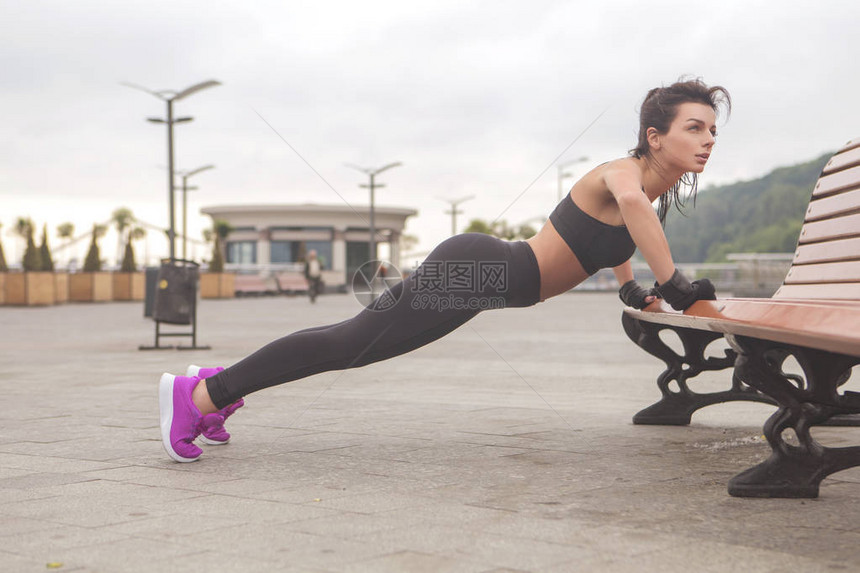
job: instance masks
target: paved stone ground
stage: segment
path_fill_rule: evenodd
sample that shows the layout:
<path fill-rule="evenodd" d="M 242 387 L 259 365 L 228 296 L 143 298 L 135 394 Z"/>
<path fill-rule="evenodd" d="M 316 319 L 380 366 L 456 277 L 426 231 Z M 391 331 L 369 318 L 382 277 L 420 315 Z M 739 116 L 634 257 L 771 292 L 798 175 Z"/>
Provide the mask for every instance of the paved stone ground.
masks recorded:
<path fill-rule="evenodd" d="M 201 340 L 214 350 L 138 352 L 137 345 L 152 342 L 153 327 L 138 304 L 71 305 L 38 309 L 0 308 L 0 539 L 0 572 L 43 571 L 50 565 L 75 572 L 230 571 L 392 572 L 743 571 L 839 571 L 860 568 L 860 472 L 851 469 L 825 480 L 819 500 L 734 499 L 725 492 L 728 478 L 767 456 L 760 426 L 772 408 L 758 404 L 723 404 L 698 413 L 689 427 L 640 427 L 630 424 L 632 414 L 658 398 L 654 380 L 661 366 L 626 339 L 619 322 L 621 306 L 612 294 L 571 294 L 525 309 L 486 312 L 445 339 L 407 355 L 359 369 L 322 374 L 251 396 L 228 425 L 235 438 L 228 446 L 207 447 L 199 463 L 176 464 L 163 453 L 158 430 L 156 384 L 162 371 L 182 372 L 188 363 L 227 365 L 274 338 L 297 329 L 343 320 L 359 309 L 350 295 L 326 296 L 313 307 L 304 297 L 210 301 L 201 303 Z M 860 430 L 826 428 L 815 433 L 826 444 L 857 444 Z M 727 382 L 727 373 L 715 374 L 704 386 Z"/>

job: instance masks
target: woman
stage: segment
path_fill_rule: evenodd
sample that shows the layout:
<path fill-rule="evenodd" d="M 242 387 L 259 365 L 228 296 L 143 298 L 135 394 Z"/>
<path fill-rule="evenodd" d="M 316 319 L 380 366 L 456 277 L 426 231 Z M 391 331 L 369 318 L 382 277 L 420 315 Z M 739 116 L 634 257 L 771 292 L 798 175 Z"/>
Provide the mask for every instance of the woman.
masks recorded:
<path fill-rule="evenodd" d="M 688 184 L 695 193 L 698 173 L 702 173 L 715 143 L 717 108 L 723 103 L 730 112 L 731 100 L 724 87 L 709 87 L 697 79 L 650 90 L 641 107 L 638 143 L 629 156 L 599 165 L 575 184 L 537 235 L 526 241 L 509 242 L 481 234 L 462 234 L 442 242 L 407 280 L 384 292 L 380 298 L 353 318 L 337 324 L 303 330 L 274 341 L 226 370 L 190 368 L 187 376 L 162 375 L 159 391 L 163 445 L 174 461 L 196 461 L 202 452 L 192 441 L 202 432 L 207 443 L 225 443 L 229 436 L 223 428 L 224 420 L 243 404 L 242 397 L 255 391 L 321 372 L 361 366 L 408 352 L 447 334 L 487 308 L 530 306 L 571 289 L 602 268 L 612 268 L 620 285 L 620 296 L 627 305 L 641 308 L 661 297 L 681 311 L 700 299 L 714 299 L 714 287 L 706 280 L 690 282 L 675 268 L 662 227 L 669 205 L 679 201 L 680 186 Z M 648 291 L 634 282 L 630 260 L 637 246 L 653 272 L 659 286 Z M 657 213 L 651 204 L 659 199 Z"/>

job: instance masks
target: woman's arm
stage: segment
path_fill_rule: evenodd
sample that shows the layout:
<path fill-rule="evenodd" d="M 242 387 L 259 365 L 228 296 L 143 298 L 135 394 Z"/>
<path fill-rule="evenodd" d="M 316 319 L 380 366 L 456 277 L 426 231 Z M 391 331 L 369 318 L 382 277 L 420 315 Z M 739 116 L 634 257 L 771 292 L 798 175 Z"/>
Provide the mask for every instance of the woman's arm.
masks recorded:
<path fill-rule="evenodd" d="M 604 181 L 619 207 L 622 217 L 630 235 L 653 272 L 658 283 L 662 284 L 671 279 L 675 271 L 675 267 L 664 232 L 656 213 L 642 189 L 641 173 L 636 166 L 625 161 L 619 161 L 605 168 Z"/>
<path fill-rule="evenodd" d="M 634 278 L 631 264 L 629 260 L 612 269 L 614 273 L 619 286 L 623 285 Z"/>
<path fill-rule="evenodd" d="M 645 289 L 635 282 L 631 264 L 629 260 L 612 269 L 620 287 L 619 296 L 626 305 L 641 309 L 655 301 L 657 298 L 655 289 Z"/>

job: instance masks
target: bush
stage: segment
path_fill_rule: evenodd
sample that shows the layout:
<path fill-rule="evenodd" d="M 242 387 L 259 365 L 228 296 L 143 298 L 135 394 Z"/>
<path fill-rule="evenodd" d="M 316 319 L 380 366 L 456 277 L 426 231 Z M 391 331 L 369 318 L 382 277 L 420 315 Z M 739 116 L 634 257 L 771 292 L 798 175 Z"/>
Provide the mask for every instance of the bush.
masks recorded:
<path fill-rule="evenodd" d="M 22 262 L 22 268 L 28 272 L 33 272 L 42 270 L 41 258 L 40 253 L 35 244 L 33 233 L 33 226 L 31 223 L 27 229 L 27 245 Z"/>
<path fill-rule="evenodd" d="M 136 271 L 136 266 L 134 253 L 133 249 L 130 236 L 126 244 L 125 249 L 124 256 L 121 265 L 121 272 L 131 273 Z"/>
<path fill-rule="evenodd" d="M 41 271 L 54 272 L 54 264 L 48 243 L 47 226 L 46 224 L 43 228 L 43 232 L 42 241 L 40 249 L 40 253 Z"/>
<path fill-rule="evenodd" d="M 223 272 L 224 266 L 224 258 L 222 253 L 220 237 L 216 236 L 214 240 L 213 254 L 212 259 L 209 265 L 209 272 L 214 273 L 219 273 Z"/>
<path fill-rule="evenodd" d="M 0 272 L 8 272 L 8 266 L 6 261 L 4 252 L 3 250 L 2 241 L 0 241 Z"/>
<path fill-rule="evenodd" d="M 102 266 L 98 244 L 97 245 L 98 230 L 96 225 L 94 225 L 92 235 L 91 243 L 84 263 L 83 270 L 85 272 L 97 272 L 101 270 Z"/>
<path fill-rule="evenodd" d="M 209 236 L 214 240 L 213 249 L 213 255 L 209 265 L 209 271 L 213 273 L 219 273 L 223 272 L 224 266 L 224 257 L 223 248 L 224 242 L 233 229 L 229 223 L 223 220 L 214 220 L 212 230 L 206 232 L 207 239 Z"/>

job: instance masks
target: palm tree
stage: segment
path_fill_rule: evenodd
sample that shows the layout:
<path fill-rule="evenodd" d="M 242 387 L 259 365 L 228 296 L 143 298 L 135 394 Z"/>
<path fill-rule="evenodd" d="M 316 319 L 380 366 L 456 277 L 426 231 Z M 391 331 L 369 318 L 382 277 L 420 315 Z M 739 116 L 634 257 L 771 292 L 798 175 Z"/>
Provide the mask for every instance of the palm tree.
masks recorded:
<path fill-rule="evenodd" d="M 146 236 L 146 230 L 141 227 L 135 227 L 129 232 L 130 239 L 135 241 L 142 239 Z"/>
<path fill-rule="evenodd" d="M 233 230 L 233 227 L 226 221 L 218 219 L 213 221 L 213 227 L 211 231 L 203 232 L 208 241 L 214 239 L 213 254 L 209 270 L 214 273 L 218 273 L 223 272 L 223 267 L 225 258 L 224 253 L 225 240 Z"/>
<path fill-rule="evenodd" d="M 72 222 L 66 222 L 57 226 L 57 236 L 63 240 L 62 250 L 64 250 L 67 266 L 71 256 L 70 252 L 68 249 L 74 234 L 75 226 Z"/>
<path fill-rule="evenodd" d="M 116 260 L 119 261 L 123 250 L 127 240 L 125 231 L 135 219 L 131 210 L 124 207 L 122 207 L 115 210 L 112 214 L 111 220 L 117 229 L 118 239 L 117 253 Z"/>
<path fill-rule="evenodd" d="M 27 237 L 28 237 L 31 227 L 32 229 L 33 224 L 32 220 L 28 217 L 18 217 L 16 221 L 15 226 L 13 230 L 14 234 L 21 238 L 26 248 Z"/>
<path fill-rule="evenodd" d="M 134 252 L 132 244 L 134 240 L 139 240 L 145 236 L 146 232 L 142 227 L 135 227 L 129 231 L 124 254 L 121 266 L 121 272 L 134 272 L 136 269 L 136 264 Z"/>
<path fill-rule="evenodd" d="M 75 227 L 73 223 L 69 222 L 61 223 L 57 228 L 57 236 L 62 239 L 66 240 L 66 246 L 73 236 Z"/>

